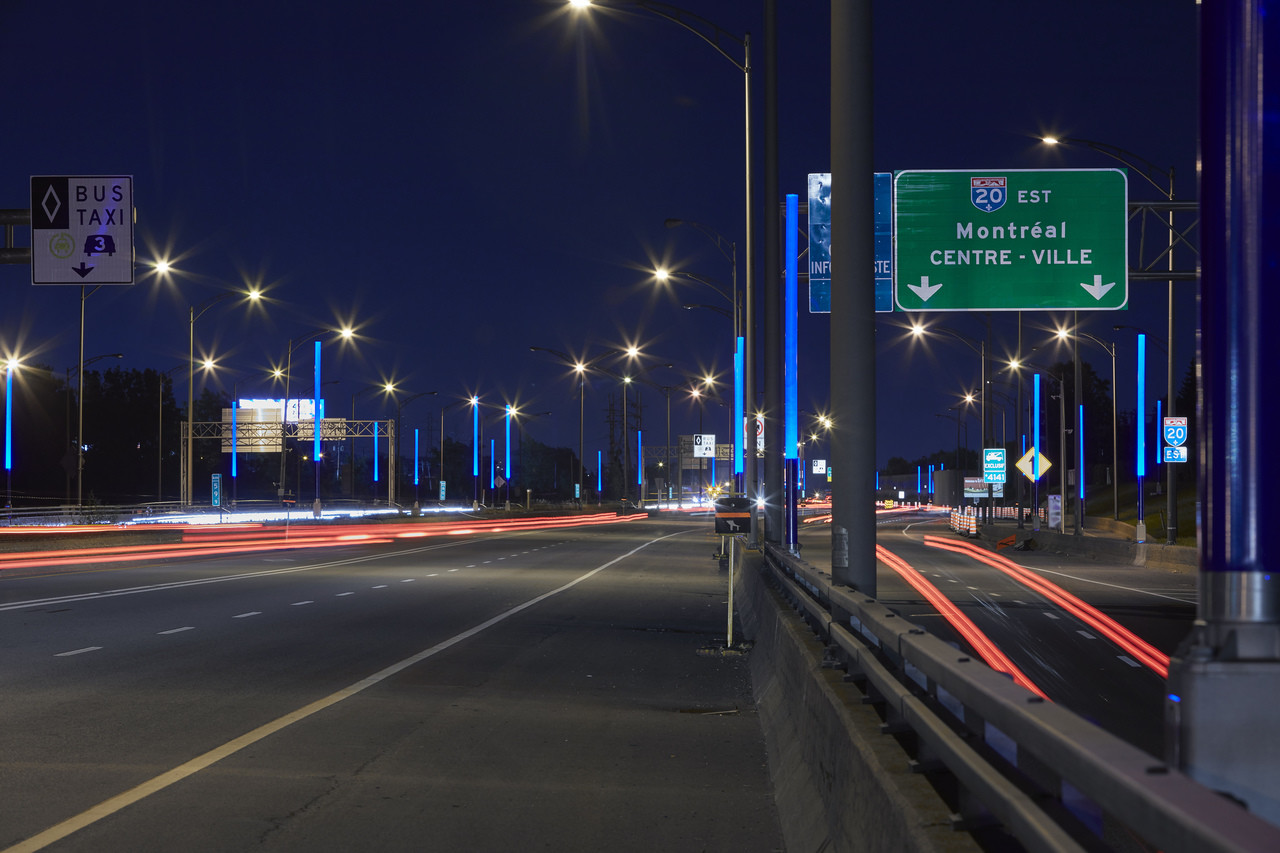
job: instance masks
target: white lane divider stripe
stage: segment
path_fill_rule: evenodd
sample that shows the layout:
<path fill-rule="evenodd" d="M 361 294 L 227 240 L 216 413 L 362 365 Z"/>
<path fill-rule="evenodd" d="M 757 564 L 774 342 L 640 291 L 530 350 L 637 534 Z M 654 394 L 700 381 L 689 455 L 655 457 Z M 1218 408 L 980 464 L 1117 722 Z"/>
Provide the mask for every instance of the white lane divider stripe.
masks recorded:
<path fill-rule="evenodd" d="M 158 632 L 158 635 L 168 635 L 180 633 L 191 630 L 194 630 L 194 626 L 185 626 L 176 628 Z"/>
<path fill-rule="evenodd" d="M 98 646 L 91 646 L 75 650 L 54 654 L 58 657 L 67 657 L 100 650 L 104 647 Z"/>

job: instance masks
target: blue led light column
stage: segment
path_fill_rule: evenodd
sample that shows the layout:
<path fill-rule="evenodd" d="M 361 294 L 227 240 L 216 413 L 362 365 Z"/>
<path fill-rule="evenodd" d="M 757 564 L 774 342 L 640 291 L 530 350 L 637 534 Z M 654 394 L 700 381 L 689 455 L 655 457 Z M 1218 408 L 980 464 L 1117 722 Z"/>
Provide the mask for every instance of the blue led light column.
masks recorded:
<path fill-rule="evenodd" d="M 784 435 L 786 538 L 785 545 L 794 551 L 798 540 L 798 449 L 799 445 L 798 424 L 798 295 L 797 256 L 798 194 L 787 194 L 785 202 L 786 219 L 785 232 L 784 335 L 784 373 L 783 392 Z"/>
<path fill-rule="evenodd" d="M 319 517 L 321 510 L 321 504 L 319 488 L 320 476 L 320 452 L 321 442 L 322 404 L 319 397 L 321 385 L 321 342 L 317 339 L 314 344 L 314 378 L 313 401 L 313 454 L 314 488 L 313 516 Z"/>
<path fill-rule="evenodd" d="M 492 495 L 494 493 L 496 480 L 495 475 L 496 451 L 496 439 L 491 438 L 490 443 L 490 467 L 489 490 Z"/>
<path fill-rule="evenodd" d="M 734 475 L 734 491 L 739 494 L 744 494 L 744 453 L 747 446 L 746 431 L 746 423 L 744 413 L 744 392 L 743 379 L 745 342 L 743 336 L 737 336 L 735 340 L 734 373 L 735 390 L 734 397 L 734 417 L 733 422 L 735 426 L 733 475 Z"/>
<path fill-rule="evenodd" d="M 472 469 L 473 475 L 473 510 L 478 509 L 478 488 L 479 466 L 479 430 L 478 397 L 472 396 L 471 401 L 473 409 Z"/>
<path fill-rule="evenodd" d="M 505 432 L 505 452 L 504 475 L 506 483 L 506 495 L 505 499 L 506 507 L 509 511 L 511 482 L 512 478 L 511 459 L 511 422 L 513 414 L 513 410 L 511 405 L 506 405 Z"/>
<path fill-rule="evenodd" d="M 1146 471 L 1146 458 L 1145 439 L 1146 429 L 1145 406 L 1146 334 L 1137 334 L 1137 400 L 1135 432 L 1137 437 L 1136 452 L 1136 473 L 1138 485 L 1137 500 L 1136 540 L 1141 543 L 1145 541 L 1146 533 L 1144 506 L 1144 479 Z"/>
<path fill-rule="evenodd" d="M 417 462 L 417 426 L 413 430 L 413 511 L 417 512 L 417 483 L 419 483 L 419 462 Z"/>
<path fill-rule="evenodd" d="M 233 392 L 232 407 L 232 443 L 231 466 L 231 475 L 233 486 L 233 490 L 232 509 L 236 506 L 238 481 L 237 479 L 238 467 L 237 463 L 238 455 L 238 440 L 237 425 L 238 395 Z"/>
<path fill-rule="evenodd" d="M 1083 503 L 1085 498 L 1085 467 L 1083 464 L 1085 450 L 1084 439 L 1084 408 L 1082 404 L 1078 408 L 1078 420 L 1077 424 L 1078 432 L 1078 453 L 1077 458 L 1081 461 L 1078 467 L 1078 490 L 1079 506 L 1083 507 Z"/>
<path fill-rule="evenodd" d="M 1041 389 L 1041 374 L 1035 373 L 1033 383 L 1033 402 L 1032 457 L 1032 486 L 1033 494 L 1032 501 L 1033 531 L 1040 531 L 1040 511 L 1038 497 L 1038 490 L 1040 474 L 1039 460 L 1040 456 L 1040 411 Z"/>
<path fill-rule="evenodd" d="M 602 504 L 602 489 L 603 485 L 602 466 L 602 450 L 597 450 L 597 498 L 598 506 Z"/>
<path fill-rule="evenodd" d="M 6 508 L 12 508 L 11 493 L 12 449 L 12 410 L 13 364 L 11 360 L 6 366 L 5 415 L 5 442 L 4 459 L 6 474 Z"/>
<path fill-rule="evenodd" d="M 1170 661 L 1165 707 L 1167 760 L 1206 786 L 1248 806 L 1240 821 L 1255 816 L 1280 825 L 1280 732 L 1274 715 L 1280 688 L 1280 544 L 1275 533 L 1275 484 L 1280 478 L 1280 459 L 1273 436 L 1280 419 L 1280 396 L 1277 392 L 1275 324 L 1280 312 L 1280 245 L 1274 237 L 1280 224 L 1280 136 L 1275 130 L 1280 110 L 1280 69 L 1264 57 L 1267 49 L 1280 56 L 1280 10 L 1274 0 L 1222 0 L 1198 6 L 1200 43 L 1200 205 L 1199 364 L 1201 405 L 1194 453 L 1199 469 L 1200 550 L 1197 612 L 1192 631 Z"/>

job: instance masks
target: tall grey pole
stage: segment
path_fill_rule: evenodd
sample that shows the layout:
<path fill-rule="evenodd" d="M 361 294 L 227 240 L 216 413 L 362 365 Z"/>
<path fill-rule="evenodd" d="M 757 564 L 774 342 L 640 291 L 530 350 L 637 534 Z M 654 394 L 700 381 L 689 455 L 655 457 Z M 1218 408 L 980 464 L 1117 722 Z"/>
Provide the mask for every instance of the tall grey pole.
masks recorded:
<path fill-rule="evenodd" d="M 1080 359 L 1080 339 L 1078 310 L 1072 314 L 1073 332 L 1072 337 L 1074 369 L 1072 421 L 1075 430 L 1073 456 L 1076 461 L 1076 481 L 1074 491 L 1075 502 L 1074 535 L 1082 535 L 1084 510 L 1083 491 L 1084 462 L 1080 434 L 1080 412 L 1082 373 Z"/>
<path fill-rule="evenodd" d="M 762 475 L 765 504 L 765 540 L 773 544 L 781 544 L 783 537 L 783 512 L 782 327 L 780 272 L 780 225 L 778 188 L 777 83 L 777 0 L 765 0 L 765 120 L 764 173 L 765 177 L 764 208 L 765 212 L 764 233 L 764 394 L 765 455 Z"/>
<path fill-rule="evenodd" d="M 872 500 L 875 474 L 875 328 L 871 277 L 865 273 L 874 267 L 873 172 L 873 53 L 871 0 L 831 0 L 831 111 L 832 244 L 839 257 L 832 268 L 830 368 L 832 409 L 831 452 L 835 473 L 832 483 L 832 580 L 872 596 L 876 594 L 875 520 Z"/>
<path fill-rule="evenodd" d="M 1280 695 L 1280 584 L 1274 578 L 1280 563 L 1280 543 L 1270 530 L 1275 512 L 1268 504 L 1280 475 L 1280 457 L 1265 438 L 1280 416 L 1271 334 L 1275 316 L 1280 316 L 1280 293 L 1274 272 L 1280 261 L 1280 244 L 1270 237 L 1280 206 L 1273 190 L 1280 175 L 1280 140 L 1266 126 L 1280 108 L 1280 70 L 1264 61 L 1264 45 L 1280 45 L 1280 17 L 1258 0 L 1223 0 L 1201 6 L 1201 255 L 1200 346 L 1203 408 L 1197 436 L 1202 516 L 1200 535 L 1200 587 L 1195 628 L 1171 660 L 1165 702 L 1167 759 L 1212 789 L 1228 793 L 1264 819 L 1280 824 L 1280 730 L 1274 717 L 1275 696 Z"/>

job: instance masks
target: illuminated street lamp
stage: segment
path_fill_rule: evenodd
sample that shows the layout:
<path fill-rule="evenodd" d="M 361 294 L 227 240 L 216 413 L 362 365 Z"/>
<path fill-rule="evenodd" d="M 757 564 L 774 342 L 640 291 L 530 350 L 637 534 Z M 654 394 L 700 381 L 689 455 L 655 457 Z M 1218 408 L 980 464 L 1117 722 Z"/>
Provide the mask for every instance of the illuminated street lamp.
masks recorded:
<path fill-rule="evenodd" d="M 580 404 L 579 448 L 575 499 L 582 499 L 585 474 L 583 457 L 584 451 L 585 385 L 585 375 L 588 369 L 604 359 L 635 351 L 634 347 L 624 351 L 608 350 L 584 361 L 557 350 L 535 346 L 530 346 L 531 351 L 546 352 L 556 357 L 571 368 L 578 375 Z"/>
<path fill-rule="evenodd" d="M 1081 138 L 1044 136 L 1040 140 L 1049 146 L 1076 145 L 1084 147 L 1122 163 L 1125 167 L 1140 176 L 1171 203 L 1175 197 L 1175 169 L 1171 165 L 1167 170 L 1128 150 L 1106 143 Z M 1175 306 L 1174 297 L 1174 282 L 1171 276 L 1167 288 L 1167 360 L 1166 364 L 1168 417 L 1175 415 L 1174 356 Z M 1176 544 L 1178 524 L 1177 513 L 1177 464 L 1165 465 L 1168 492 L 1166 510 L 1167 545 Z M 1174 269 L 1174 249 L 1177 237 L 1174 225 L 1174 214 L 1171 209 L 1168 214 L 1168 249 L 1167 264 L 1171 274 Z M 1167 183 L 1157 182 L 1157 177 Z"/>
<path fill-rule="evenodd" d="M 742 398 L 754 407 L 755 361 L 754 272 L 753 213 L 750 90 L 750 33 L 737 36 L 708 20 L 666 3 L 638 0 L 627 5 L 642 10 L 675 24 L 701 39 L 743 74 L 745 185 L 744 195 L 746 264 L 744 289 L 743 362 Z M 745 479 L 755 487 L 756 462 L 754 453 L 744 452 Z M 608 3 L 594 3 L 590 0 L 568 0 L 572 7 L 586 11 L 596 4 L 608 9 Z M 742 49 L 742 60 L 736 59 L 722 46 L 722 42 L 733 43 Z"/>
<path fill-rule="evenodd" d="M 244 296 L 251 302 L 258 300 L 262 294 L 256 288 L 245 291 L 227 291 L 217 295 L 198 306 L 189 306 L 189 345 L 186 467 L 186 479 L 184 492 L 182 499 L 184 504 L 190 506 L 193 502 L 193 496 L 194 390 L 194 331 L 195 321 L 217 303 L 234 296 Z M 170 269 L 167 263 L 162 261 L 157 264 L 157 271 L 167 273 Z M 76 502 L 80 503 L 79 491 Z"/>
<path fill-rule="evenodd" d="M 273 373 L 275 377 L 285 379 L 285 394 L 281 417 L 281 470 L 277 496 L 283 503 L 286 487 L 286 449 L 287 427 L 292 368 L 292 355 L 299 348 L 314 341 L 317 345 L 316 382 L 313 418 L 315 434 L 313 444 L 313 454 L 316 467 L 316 478 L 318 482 L 320 418 L 319 405 L 319 350 L 320 338 L 335 332 L 339 341 L 348 341 L 354 339 L 354 330 L 348 326 L 340 329 L 320 328 L 308 333 L 300 339 L 290 339 L 287 344 L 284 369 L 277 368 Z M 314 511 L 319 511 L 319 494 L 317 486 Z M 188 481 L 191 476 L 189 466 Z"/>
<path fill-rule="evenodd" d="M 987 397 L 986 390 L 987 382 L 986 371 L 987 361 L 985 351 L 985 340 L 979 340 L 976 345 L 972 340 L 953 329 L 939 326 L 927 327 L 918 323 L 911 327 L 911 334 L 920 339 L 926 332 L 939 332 L 944 333 L 961 342 L 979 355 L 981 366 L 980 403 L 981 448 L 985 449 L 987 433 Z M 993 488 L 988 484 L 988 521 L 990 521 Z"/>

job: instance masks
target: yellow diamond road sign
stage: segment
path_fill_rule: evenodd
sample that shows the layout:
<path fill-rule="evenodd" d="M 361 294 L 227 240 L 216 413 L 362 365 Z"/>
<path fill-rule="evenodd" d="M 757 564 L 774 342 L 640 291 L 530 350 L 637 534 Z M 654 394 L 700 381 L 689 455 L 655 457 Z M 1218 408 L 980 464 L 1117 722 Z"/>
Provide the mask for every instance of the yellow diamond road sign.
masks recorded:
<path fill-rule="evenodd" d="M 1029 479 L 1034 481 L 1036 478 L 1033 474 L 1032 460 L 1037 453 L 1036 449 L 1032 447 L 1015 463 L 1015 467 Z M 1043 475 L 1052 464 L 1047 457 L 1042 454 L 1038 455 L 1038 474 Z"/>

